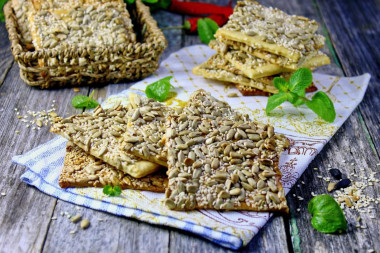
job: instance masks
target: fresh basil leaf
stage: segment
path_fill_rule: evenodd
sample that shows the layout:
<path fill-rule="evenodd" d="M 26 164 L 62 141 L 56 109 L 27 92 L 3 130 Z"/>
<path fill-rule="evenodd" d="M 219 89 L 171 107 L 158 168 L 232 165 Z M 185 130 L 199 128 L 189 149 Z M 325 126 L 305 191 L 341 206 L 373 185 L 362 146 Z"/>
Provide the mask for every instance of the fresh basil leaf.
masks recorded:
<path fill-rule="evenodd" d="M 279 91 L 280 92 L 287 92 L 288 90 L 289 85 L 286 81 L 286 80 L 280 77 L 275 77 L 273 80 L 274 85 Z"/>
<path fill-rule="evenodd" d="M 205 21 L 211 30 L 214 35 L 219 28 L 219 25 L 213 20 L 209 18 L 204 18 Z"/>
<path fill-rule="evenodd" d="M 168 94 L 170 90 L 173 86 L 170 84 L 170 80 L 172 77 L 173 76 L 169 76 L 164 78 L 163 78 L 151 84 L 146 87 L 145 92 L 148 98 L 152 98 L 156 100 L 161 102 L 166 100 Z"/>
<path fill-rule="evenodd" d="M 306 101 L 306 106 L 308 107 L 319 116 L 326 121 L 331 123 L 334 122 L 335 118 L 336 118 L 336 114 L 333 102 L 330 99 L 324 92 L 320 91 L 315 94 L 314 95 L 310 101 Z"/>
<path fill-rule="evenodd" d="M 268 114 L 274 109 L 278 106 L 282 104 L 283 102 L 287 101 L 288 96 L 287 93 L 281 92 L 276 94 L 275 94 L 269 97 L 268 100 L 266 108 L 266 113 Z"/>
<path fill-rule="evenodd" d="M 319 195 L 315 197 L 310 201 L 308 205 L 308 209 L 309 213 L 313 216 L 311 220 L 312 226 L 317 230 L 323 233 L 341 233 L 347 230 L 347 222 L 343 212 L 339 205 L 334 198 L 329 195 L 325 194 L 323 195 Z"/>
<path fill-rule="evenodd" d="M 135 3 L 135 0 L 125 0 L 123 1 L 129 5 L 130 5 Z"/>
<path fill-rule="evenodd" d="M 76 108 L 86 108 L 91 109 L 96 107 L 100 104 L 97 101 L 90 97 L 81 95 L 80 95 L 73 97 L 72 102 L 72 106 Z"/>
<path fill-rule="evenodd" d="M 215 29 L 215 25 L 211 22 L 212 21 L 216 24 L 216 26 L 218 26 L 215 21 L 209 19 L 207 20 L 211 20 L 211 21 L 206 21 L 207 18 L 203 19 L 199 19 L 197 22 L 197 29 L 199 37 L 202 42 L 206 44 L 209 44 L 210 41 L 215 39 L 214 35 L 217 29 L 218 28 Z"/>
<path fill-rule="evenodd" d="M 310 69 L 304 68 L 300 68 L 292 74 L 289 80 L 289 90 L 295 93 L 300 96 L 305 96 L 305 90 L 312 82 L 312 73 Z"/>

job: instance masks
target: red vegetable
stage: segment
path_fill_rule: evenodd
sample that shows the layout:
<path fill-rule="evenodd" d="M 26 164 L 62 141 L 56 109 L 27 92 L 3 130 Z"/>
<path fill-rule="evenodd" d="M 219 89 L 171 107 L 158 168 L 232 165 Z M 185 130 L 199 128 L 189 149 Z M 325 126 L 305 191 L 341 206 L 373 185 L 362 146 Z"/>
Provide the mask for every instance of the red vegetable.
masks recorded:
<path fill-rule="evenodd" d="M 197 32 L 197 22 L 200 18 L 204 18 L 202 17 L 193 17 L 195 18 L 190 18 L 186 20 L 183 27 L 191 33 Z M 214 14 L 206 17 L 209 18 L 213 20 L 217 23 L 219 27 L 223 26 L 228 20 L 228 19 L 229 18 L 222 14 Z"/>
<path fill-rule="evenodd" d="M 199 15 L 216 14 L 220 14 L 224 15 L 228 17 L 232 14 L 233 10 L 231 6 L 220 6 L 212 4 L 207 3 L 191 2 L 183 2 L 176 0 L 172 0 L 168 10 L 176 13 L 183 14 L 201 16 Z"/>

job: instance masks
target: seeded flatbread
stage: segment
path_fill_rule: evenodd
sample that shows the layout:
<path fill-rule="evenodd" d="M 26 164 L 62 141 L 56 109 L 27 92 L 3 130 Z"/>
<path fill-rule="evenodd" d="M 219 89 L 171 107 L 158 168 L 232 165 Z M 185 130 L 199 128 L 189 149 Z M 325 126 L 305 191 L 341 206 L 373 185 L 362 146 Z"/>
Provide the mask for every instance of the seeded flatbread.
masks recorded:
<path fill-rule="evenodd" d="M 172 115 L 168 123 L 166 138 L 166 145 L 168 149 L 168 169 L 169 185 L 165 193 L 166 198 L 165 202 L 168 208 L 176 210 L 210 209 L 225 210 L 279 211 L 288 212 L 284 190 L 280 182 L 281 174 L 278 168 L 279 155 L 288 144 L 284 136 L 274 134 L 273 127 L 249 121 L 246 117 L 232 111 L 232 115 L 208 117 L 204 117 L 199 113 L 194 113 L 190 106 L 186 106 L 180 114 Z M 210 100 L 198 94 L 198 107 L 194 101 L 193 108 L 208 108 L 212 111 L 229 111 L 220 103 L 203 103 Z M 179 126 L 187 121 L 182 120 L 191 117 L 198 117 L 197 123 L 187 127 L 190 133 L 181 135 Z"/>
<path fill-rule="evenodd" d="M 303 17 L 293 15 L 289 15 L 278 9 L 269 7 L 265 7 L 254 1 L 247 0 L 243 1 L 239 1 L 235 7 L 233 14 L 229 17 L 229 21 L 222 28 L 218 29 L 216 35 L 226 39 L 244 43 L 254 48 L 266 51 L 275 54 L 283 56 L 290 59 L 294 62 L 298 62 L 303 56 L 310 52 L 316 51 L 324 45 L 324 36 L 314 33 L 318 30 L 318 25 L 316 21 Z"/>
<path fill-rule="evenodd" d="M 165 133 L 165 123 L 169 114 L 173 111 L 173 109 L 152 99 L 147 98 L 131 92 L 129 99 L 130 105 L 134 108 L 128 112 L 128 127 L 123 137 L 124 142 L 123 143 L 124 150 L 142 159 L 156 163 L 166 167 L 167 165 L 167 155 L 166 150 L 162 142 L 163 136 Z"/>
<path fill-rule="evenodd" d="M 122 136 L 125 132 L 127 128 L 127 120 L 126 115 L 129 110 L 118 103 L 114 108 L 104 110 L 99 106 L 91 113 L 86 112 L 82 114 L 72 116 L 66 119 L 57 118 L 56 123 L 52 126 L 50 131 L 60 135 L 72 142 L 90 154 L 124 172 L 136 178 L 140 178 L 150 174 L 158 170 L 160 165 L 151 162 L 145 161 L 124 151 L 122 143 L 123 139 Z"/>
<path fill-rule="evenodd" d="M 216 50 L 221 54 L 225 53 L 230 49 L 242 51 L 255 57 L 259 58 L 276 65 L 282 66 L 288 70 L 292 70 L 294 71 L 300 68 L 313 68 L 324 65 L 330 64 L 330 61 L 329 57 L 320 51 L 316 51 L 310 52 L 297 62 L 293 62 L 292 60 L 282 56 L 274 54 L 261 50 L 253 48 L 243 43 L 230 40 L 226 40 L 219 36 L 216 40 L 212 40 L 209 45 L 212 48 Z"/>
<path fill-rule="evenodd" d="M 59 184 L 62 188 L 73 187 L 103 187 L 107 185 L 119 186 L 123 189 L 128 189 L 143 190 L 157 192 L 164 192 L 167 185 L 167 177 L 164 171 L 160 170 L 145 177 L 137 179 L 128 175 L 117 169 L 90 155 L 89 155 L 76 145 L 68 141 L 66 148 L 66 152 L 64 164 L 59 180 Z"/>
<path fill-rule="evenodd" d="M 60 1 L 56 0 L 54 1 L 32 1 L 34 8 L 28 14 L 29 25 L 34 45 L 36 49 L 66 49 L 70 47 L 76 48 L 81 47 L 110 47 L 118 45 L 125 45 L 136 40 L 136 36 L 133 30 L 133 25 L 125 4 L 122 0 L 102 1 Z"/>

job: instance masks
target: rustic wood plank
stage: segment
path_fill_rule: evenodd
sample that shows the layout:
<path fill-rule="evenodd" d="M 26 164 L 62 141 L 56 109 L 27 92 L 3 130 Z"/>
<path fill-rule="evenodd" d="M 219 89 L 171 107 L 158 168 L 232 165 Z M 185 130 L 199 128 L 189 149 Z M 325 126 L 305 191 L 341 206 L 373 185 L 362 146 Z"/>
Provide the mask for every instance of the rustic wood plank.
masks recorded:
<path fill-rule="evenodd" d="M 316 0 L 317 4 L 331 36 L 332 42 L 336 50 L 337 55 L 347 76 L 358 75 L 368 72 L 372 75 L 371 81 L 363 101 L 359 106 L 362 115 L 374 145 L 379 155 L 380 153 L 380 118 L 377 113 L 380 106 L 380 98 L 378 95 L 380 92 L 380 76 L 379 72 L 380 66 L 380 48 L 377 46 L 380 42 L 380 28 L 378 24 L 380 23 L 380 1 L 334 1 Z"/>
<path fill-rule="evenodd" d="M 13 61 L 12 52 L 11 54 L 10 47 L 10 41 L 6 38 L 8 37 L 5 26 L 5 23 L 0 22 L 0 34 L 4 36 L 1 38 L 5 38 L 1 40 L 0 41 L 0 86 L 2 85 L 5 78 L 8 72 L 12 65 Z"/>
<path fill-rule="evenodd" d="M 378 167 L 379 159 L 371 148 L 370 143 L 366 141 L 365 132 L 362 127 L 360 120 L 353 115 L 348 120 L 317 157 L 305 172 L 298 183 L 299 187 L 294 187 L 288 196 L 289 205 L 295 208 L 300 208 L 300 212 L 294 212 L 294 221 L 297 225 L 298 231 L 298 236 L 301 240 L 299 248 L 304 252 L 340 252 L 343 250 L 346 252 L 366 252 L 371 249 L 378 251 L 380 247 L 378 226 L 380 226 L 379 216 L 376 214 L 377 219 L 371 219 L 372 215 L 365 213 L 359 213 L 355 210 L 345 209 L 345 212 L 349 227 L 348 232 L 342 235 L 330 235 L 324 234 L 312 229 L 310 222 L 311 217 L 307 210 L 307 204 L 312 197 L 311 192 L 318 194 L 327 194 L 327 182 L 317 176 L 327 177 L 331 177 L 328 165 L 332 168 L 337 168 L 341 170 L 343 174 L 348 175 L 352 172 L 369 176 L 370 172 L 374 172 L 378 171 Z M 367 195 L 373 197 L 379 197 L 380 189 L 378 182 L 374 187 L 369 187 L 363 192 Z M 292 195 L 300 196 L 305 199 L 301 201 Z M 358 224 L 365 226 L 365 229 L 355 227 Z M 373 205 L 375 208 L 375 212 L 379 212 L 378 205 Z M 356 220 L 360 216 L 362 221 L 358 222 Z M 312 170 L 315 167 L 320 169 L 317 171 Z M 302 185 L 301 180 L 307 183 Z M 352 177 L 352 181 L 357 178 Z"/>
<path fill-rule="evenodd" d="M 78 252 L 167 252 L 168 248 L 169 232 L 164 229 L 131 219 L 125 219 L 120 217 L 78 206 L 62 201 L 58 201 L 54 213 L 46 240 L 43 251 L 46 252 L 68 252 L 74 250 Z M 88 219 L 91 226 L 84 230 L 80 228 L 80 222 L 74 224 L 65 214 L 67 213 L 73 215 L 81 214 L 83 219 Z"/>
<path fill-rule="evenodd" d="M 42 193 L 20 181 L 20 176 L 24 173 L 25 168 L 12 164 L 11 160 L 12 156 L 24 153 L 29 150 L 47 141 L 53 137 L 53 134 L 49 133 L 48 127 L 43 127 L 39 130 L 33 130 L 31 125 L 28 129 L 22 121 L 16 117 L 26 115 L 28 110 L 35 111 L 39 111 L 52 108 L 53 100 L 60 106 L 56 109 L 61 116 L 67 112 L 73 113 L 74 111 L 70 104 L 69 98 L 74 92 L 70 89 L 53 90 L 49 91 L 45 90 L 41 90 L 27 86 L 20 78 L 18 65 L 14 64 L 7 75 L 3 84 L 0 88 L 0 93 L 5 95 L 0 96 L 0 102 L 1 106 L 0 113 L 3 124 L 0 125 L 0 152 L 1 158 L 0 175 L 2 175 L 0 182 L 0 189 L 8 195 L 1 198 L 0 205 L 0 209 L 2 214 L 0 218 L 0 248 L 6 252 L 16 251 L 25 252 L 31 252 L 40 251 L 49 225 L 49 218 L 53 212 L 56 199 Z M 17 112 L 13 109 L 18 108 Z M 19 131 L 18 135 L 15 131 Z"/>
<path fill-rule="evenodd" d="M 247 246 L 238 250 L 238 252 L 289 252 L 283 216 L 274 216 L 259 232 L 250 242 Z M 185 231 L 177 230 L 172 230 L 170 234 L 170 252 L 192 252 L 196 253 L 201 252 L 216 252 L 220 253 L 225 252 L 237 252 L 222 247 L 218 245 L 211 243 L 208 240 Z"/>

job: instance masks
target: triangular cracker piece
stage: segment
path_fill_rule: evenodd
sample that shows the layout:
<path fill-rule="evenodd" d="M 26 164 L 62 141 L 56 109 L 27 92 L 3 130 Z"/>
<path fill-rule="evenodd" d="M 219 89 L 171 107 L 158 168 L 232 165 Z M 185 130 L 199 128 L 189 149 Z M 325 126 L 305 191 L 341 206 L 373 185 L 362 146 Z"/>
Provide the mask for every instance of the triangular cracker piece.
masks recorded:
<path fill-rule="evenodd" d="M 216 35 L 226 39 L 244 43 L 256 49 L 264 50 L 273 54 L 280 55 L 290 59 L 297 63 L 303 56 L 309 52 L 316 51 L 324 45 L 324 37 L 315 33 L 318 27 L 317 22 L 303 17 L 293 15 L 289 15 L 278 9 L 265 7 L 254 1 L 247 0 L 238 2 L 226 25 L 216 31 Z"/>
<path fill-rule="evenodd" d="M 251 55 L 243 51 L 235 50 L 229 50 L 225 51 L 220 42 L 214 41 L 209 44 L 210 47 L 218 52 L 222 56 L 231 63 L 233 67 L 239 70 L 246 76 L 252 79 L 257 79 L 263 77 L 270 76 L 285 72 L 290 72 L 291 70 L 285 68 L 275 64 L 273 64 L 262 59 Z"/>
<path fill-rule="evenodd" d="M 169 114 L 174 110 L 167 106 L 152 99 L 147 98 L 131 92 L 129 99 L 130 104 L 132 105 L 133 109 L 128 112 L 128 127 L 123 137 L 123 144 L 124 150 L 140 158 L 165 166 L 167 166 L 167 157 L 166 150 L 163 143 L 161 142 L 164 134 L 165 134 L 165 123 Z"/>
<path fill-rule="evenodd" d="M 164 171 L 158 171 L 154 173 L 138 179 L 123 173 L 123 172 L 84 152 L 81 148 L 70 142 L 68 142 L 66 148 L 66 153 L 62 172 L 59 178 L 59 184 L 62 188 L 73 187 L 103 187 L 107 185 L 119 186 L 123 189 L 128 189 L 143 190 L 157 192 L 164 192 L 167 185 L 167 177 Z"/>
<path fill-rule="evenodd" d="M 56 122 L 51 128 L 51 132 L 57 133 L 75 144 L 90 154 L 134 177 L 138 178 L 143 177 L 158 170 L 159 165 L 141 159 L 129 154 L 122 150 L 122 136 L 126 130 L 127 126 L 126 113 L 127 115 L 127 109 L 118 104 L 113 108 L 104 110 L 99 106 L 95 109 L 93 113 L 86 113 L 72 116 L 66 119 L 57 118 Z"/>
<path fill-rule="evenodd" d="M 189 103 L 180 114 L 172 115 L 168 123 L 168 128 L 166 136 L 166 145 L 168 149 L 168 169 L 169 185 L 165 193 L 166 198 L 165 203 L 170 209 L 179 210 L 207 209 L 230 210 L 277 211 L 288 212 L 284 190 L 280 182 L 281 174 L 278 168 L 279 155 L 288 144 L 283 136 L 274 134 L 274 130 L 271 126 L 250 122 L 243 116 L 232 112 L 232 116 L 201 117 L 190 109 L 199 107 L 208 108 L 212 111 L 229 111 L 228 107 L 219 102 L 206 103 L 202 101 L 212 101 L 209 94 L 199 93 L 193 103 Z M 197 123 L 188 127 L 189 133 L 184 135 L 180 135 L 180 127 L 189 117 L 198 117 Z"/>

